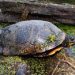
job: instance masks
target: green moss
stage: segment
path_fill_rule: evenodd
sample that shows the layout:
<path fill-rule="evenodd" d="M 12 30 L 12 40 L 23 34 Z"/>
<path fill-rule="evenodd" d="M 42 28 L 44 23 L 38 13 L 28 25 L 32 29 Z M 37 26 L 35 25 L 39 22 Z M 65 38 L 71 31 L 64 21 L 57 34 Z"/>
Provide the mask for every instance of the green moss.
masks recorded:
<path fill-rule="evenodd" d="M 16 64 L 18 62 L 22 62 L 23 64 L 23 61 L 21 60 L 22 59 L 16 56 L 17 57 L 6 57 L 0 56 L 0 75 L 15 75 L 16 69 L 15 63 Z"/>
<path fill-rule="evenodd" d="M 0 23 L 0 28 L 2 28 L 9 25 L 9 23 Z"/>
<path fill-rule="evenodd" d="M 54 42 L 56 38 L 55 35 L 50 35 L 49 37 L 48 35 L 47 42 L 49 43 L 50 42 Z"/>

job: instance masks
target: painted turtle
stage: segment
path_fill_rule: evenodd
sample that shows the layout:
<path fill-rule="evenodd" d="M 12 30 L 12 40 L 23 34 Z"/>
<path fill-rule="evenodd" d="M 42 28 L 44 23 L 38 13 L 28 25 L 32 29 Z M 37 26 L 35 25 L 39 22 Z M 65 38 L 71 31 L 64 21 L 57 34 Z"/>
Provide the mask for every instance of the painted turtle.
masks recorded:
<path fill-rule="evenodd" d="M 74 38 L 72 38 L 68 37 L 65 33 L 53 24 L 51 22 L 39 20 L 27 20 L 29 21 L 25 21 L 19 22 L 17 23 L 6 27 L 0 30 L 0 53 L 4 55 L 32 55 L 36 56 L 41 57 L 52 55 L 56 53 L 58 51 L 59 51 L 63 48 L 68 46 L 71 45 L 75 44 L 75 42 Z"/>

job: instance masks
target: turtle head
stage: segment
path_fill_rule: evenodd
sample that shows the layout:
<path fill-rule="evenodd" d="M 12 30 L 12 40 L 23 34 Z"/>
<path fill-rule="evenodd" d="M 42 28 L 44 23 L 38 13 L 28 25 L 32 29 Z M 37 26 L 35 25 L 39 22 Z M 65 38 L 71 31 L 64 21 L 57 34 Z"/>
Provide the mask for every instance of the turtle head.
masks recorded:
<path fill-rule="evenodd" d="M 68 47 L 72 47 L 71 46 L 75 45 L 75 36 L 71 35 L 68 35 L 65 42 L 66 42 L 66 46 Z"/>
<path fill-rule="evenodd" d="M 69 39 L 69 44 L 72 45 L 70 46 L 75 45 L 75 36 L 70 36 Z"/>

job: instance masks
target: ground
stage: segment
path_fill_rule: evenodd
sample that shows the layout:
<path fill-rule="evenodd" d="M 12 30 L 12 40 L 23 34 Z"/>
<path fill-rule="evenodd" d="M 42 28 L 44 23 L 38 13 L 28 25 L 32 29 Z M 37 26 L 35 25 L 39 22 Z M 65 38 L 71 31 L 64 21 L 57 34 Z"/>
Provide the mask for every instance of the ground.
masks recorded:
<path fill-rule="evenodd" d="M 0 75 L 15 75 L 15 73 L 17 69 L 17 65 L 20 63 L 25 63 L 29 65 L 30 66 L 31 74 L 32 75 L 75 75 L 74 69 L 75 71 L 74 67 L 70 66 L 75 64 L 75 58 L 73 57 L 67 57 L 69 56 L 65 55 L 65 51 L 63 50 L 61 50 L 61 51 L 54 55 L 49 57 L 43 58 L 39 58 L 27 57 L 29 58 L 25 57 L 13 56 L 0 56 Z M 58 27 L 66 33 L 70 35 L 75 35 L 75 26 L 70 25 L 58 24 L 57 25 Z M 71 62 L 71 64 L 67 64 L 67 62 L 61 62 L 58 66 L 59 60 L 60 58 L 60 60 L 65 59 L 70 62 Z M 1 23 L 0 26 L 0 28 L 7 26 L 9 24 L 4 23 Z"/>

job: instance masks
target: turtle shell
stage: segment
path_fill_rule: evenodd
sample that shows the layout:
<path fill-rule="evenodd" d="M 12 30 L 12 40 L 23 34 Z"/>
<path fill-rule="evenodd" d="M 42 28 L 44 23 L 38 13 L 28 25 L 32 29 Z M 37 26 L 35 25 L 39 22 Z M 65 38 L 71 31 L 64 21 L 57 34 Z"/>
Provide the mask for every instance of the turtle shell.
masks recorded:
<path fill-rule="evenodd" d="M 62 31 L 60 29 L 50 22 L 46 21 L 38 20 L 29 20 L 25 21 L 19 22 L 18 23 L 8 26 L 2 29 L 2 43 L 4 46 L 4 51 L 3 51 L 5 55 L 11 54 L 11 55 L 15 54 L 15 55 L 17 54 L 19 55 L 22 54 L 20 55 L 33 54 L 45 52 L 49 50 L 51 50 L 59 45 L 64 41 L 65 37 L 65 33 Z"/>

